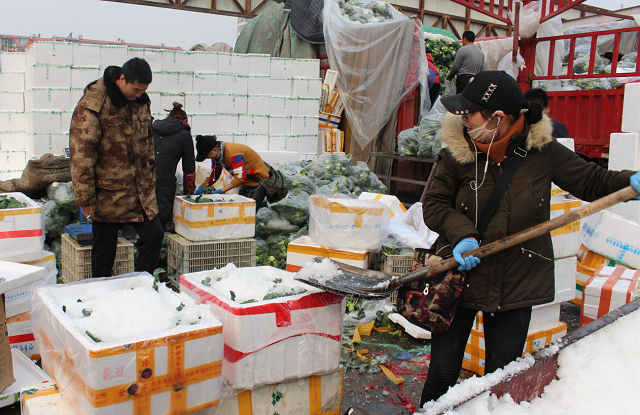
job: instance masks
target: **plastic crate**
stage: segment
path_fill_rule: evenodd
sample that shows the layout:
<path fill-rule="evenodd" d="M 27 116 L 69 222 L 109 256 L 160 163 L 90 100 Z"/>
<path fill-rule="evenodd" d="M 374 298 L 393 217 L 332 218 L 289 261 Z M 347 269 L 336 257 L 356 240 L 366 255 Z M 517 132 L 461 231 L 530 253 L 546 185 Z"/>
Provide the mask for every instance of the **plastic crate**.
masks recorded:
<path fill-rule="evenodd" d="M 91 257 L 92 245 L 81 245 L 69 235 L 64 233 L 61 238 L 62 244 L 62 267 L 61 278 L 64 283 L 74 282 L 92 277 Z M 112 271 L 112 275 L 119 275 L 134 272 L 134 248 L 133 244 L 123 238 L 119 238 L 116 251 L 116 255 Z"/>
<path fill-rule="evenodd" d="M 378 255 L 377 258 L 378 269 L 382 272 L 395 276 L 401 276 L 411 271 L 414 259 L 413 255 L 393 255 L 387 254 L 381 251 Z M 398 292 L 394 291 L 387 299 L 387 301 L 396 305 Z"/>
<path fill-rule="evenodd" d="M 256 267 L 256 242 L 254 238 L 214 241 L 191 241 L 177 234 L 168 236 L 168 276 L 174 284 L 179 285 L 179 276 L 183 274 L 209 270 L 226 266 L 229 262 L 239 267 Z"/>

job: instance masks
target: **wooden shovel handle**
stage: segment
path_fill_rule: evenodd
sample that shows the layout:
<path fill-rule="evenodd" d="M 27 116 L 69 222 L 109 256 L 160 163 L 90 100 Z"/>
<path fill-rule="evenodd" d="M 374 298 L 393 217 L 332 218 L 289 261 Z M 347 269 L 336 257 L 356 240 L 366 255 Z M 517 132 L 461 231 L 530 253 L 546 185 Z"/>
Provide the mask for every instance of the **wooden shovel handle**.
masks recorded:
<path fill-rule="evenodd" d="M 627 201 L 640 194 L 630 186 L 628 186 L 622 189 L 563 215 L 539 224 L 510 236 L 495 241 L 463 254 L 463 257 L 471 255 L 482 258 L 522 243 L 529 240 L 543 235 L 568 224 L 605 209 L 619 203 Z M 402 285 L 417 281 L 430 276 L 458 267 L 459 265 L 452 257 L 439 263 L 411 272 L 396 280 L 397 284 Z"/>

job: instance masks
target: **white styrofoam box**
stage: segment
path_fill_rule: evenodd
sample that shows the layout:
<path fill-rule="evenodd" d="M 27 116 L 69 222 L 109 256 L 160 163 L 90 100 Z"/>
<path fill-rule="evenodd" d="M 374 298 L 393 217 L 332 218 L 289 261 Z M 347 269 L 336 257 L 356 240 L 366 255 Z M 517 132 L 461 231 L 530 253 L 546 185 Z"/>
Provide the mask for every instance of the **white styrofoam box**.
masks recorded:
<path fill-rule="evenodd" d="M 270 68 L 270 64 L 271 56 L 267 54 L 247 54 L 248 58 L 248 74 L 259 75 L 264 75 L 268 76 L 271 75 Z"/>
<path fill-rule="evenodd" d="M 310 135 L 300 135 L 298 142 L 298 151 L 301 153 L 305 153 L 316 154 L 321 151 L 320 148 L 319 138 L 318 134 L 312 134 Z"/>
<path fill-rule="evenodd" d="M 12 111 L 23 112 L 25 107 L 25 96 L 24 92 L 10 92 L 0 91 L 0 111 Z"/>
<path fill-rule="evenodd" d="M 26 140 L 27 134 L 23 131 L 0 131 L 0 150 L 26 150 Z M 4 166 L 0 169 L 0 170 L 4 170 Z"/>
<path fill-rule="evenodd" d="M 290 77 L 299 76 L 299 63 L 297 59 L 287 58 L 271 57 L 271 63 L 270 67 L 271 73 L 269 74 L 273 77 Z"/>
<path fill-rule="evenodd" d="M 55 383 L 46 383 L 38 386 L 31 385 L 22 389 L 20 397 L 21 402 L 20 413 L 23 415 L 74 415 L 75 413 L 72 407 L 64 402 L 59 392 Z"/>
<path fill-rule="evenodd" d="M 249 134 L 268 134 L 269 126 L 269 119 L 268 115 L 248 114 L 240 114 L 239 117 L 239 132 Z"/>
<path fill-rule="evenodd" d="M 27 135 L 26 152 L 32 156 L 40 156 L 49 153 L 56 155 L 65 155 L 65 148 L 69 148 L 69 133 L 63 133 L 59 132 L 57 133 L 31 133 Z"/>
<path fill-rule="evenodd" d="M 608 168 L 612 170 L 621 170 L 625 169 L 630 170 L 640 170 L 640 133 L 612 133 L 610 136 L 609 149 Z"/>
<path fill-rule="evenodd" d="M 73 111 L 84 94 L 84 89 L 82 88 L 71 88 L 70 91 L 70 105 L 68 109 L 67 110 Z"/>
<path fill-rule="evenodd" d="M 308 135 L 318 135 L 318 122 L 319 118 L 318 115 L 306 116 L 301 116 L 297 115 L 291 118 L 291 134 Z"/>
<path fill-rule="evenodd" d="M 42 256 L 45 235 L 44 228 L 44 218 L 41 205 L 21 193 L 6 193 L 5 195 L 12 197 L 27 205 L 23 208 L 5 210 L 0 220 L 0 259 L 8 261 L 18 261 L 23 262 L 40 260 Z M 20 264 L 15 264 L 30 268 L 19 268 L 25 270 L 33 269 L 42 270 L 43 275 L 46 274 L 44 268 L 31 266 Z M 16 287 L 12 287 L 7 290 L 12 290 L 34 281 L 30 281 Z M 4 163 L 4 150 L 0 155 Z M 3 264 L 3 277 L 7 278 L 4 273 L 5 269 Z"/>
<path fill-rule="evenodd" d="M 61 131 L 64 132 L 68 132 L 70 131 L 70 127 L 71 121 L 73 115 L 73 111 L 62 111 L 61 114 Z"/>
<path fill-rule="evenodd" d="M 218 72 L 222 73 L 231 74 L 238 74 L 247 75 L 249 66 L 249 59 L 248 55 L 244 54 L 226 53 L 220 52 L 218 55 Z"/>
<path fill-rule="evenodd" d="M 277 135 L 286 134 L 291 134 L 291 116 L 286 116 L 270 115 L 269 120 L 269 134 Z"/>
<path fill-rule="evenodd" d="M 89 67 L 73 66 L 71 69 L 71 88 L 84 88 L 90 83 L 100 78 L 102 75 L 98 66 L 93 67 Z"/>
<path fill-rule="evenodd" d="M 0 71 L 7 72 L 26 72 L 27 68 L 26 53 L 22 52 L 0 52 Z"/>
<path fill-rule="evenodd" d="M 0 130 L 5 131 L 26 131 L 27 125 L 27 117 L 25 112 L 9 111 L 0 111 Z"/>
<path fill-rule="evenodd" d="M 298 99 L 298 103 L 299 111 L 298 115 L 318 115 L 319 113 L 320 98 L 300 97 Z"/>
<path fill-rule="evenodd" d="M 247 112 L 248 114 L 252 114 L 269 115 L 270 111 L 270 95 L 248 95 Z"/>
<path fill-rule="evenodd" d="M 254 200 L 243 196 L 222 194 L 224 195 L 216 195 L 216 201 L 207 203 L 192 203 L 179 196 L 175 196 L 173 207 L 173 217 L 176 233 L 192 241 L 203 241 L 232 239 L 253 238 L 255 234 L 255 226 L 256 204 Z"/>
<path fill-rule="evenodd" d="M 20 92 L 24 92 L 25 86 L 25 72 L 0 72 L 0 91 Z"/>
<path fill-rule="evenodd" d="M 316 195 L 312 195 L 309 200 L 310 215 L 309 228 L 309 236 L 317 243 L 332 248 L 343 248 L 379 251 L 384 239 L 388 236 L 390 216 L 390 211 L 386 205 L 378 201 L 372 200 L 359 200 L 332 198 Z"/>
<path fill-rule="evenodd" d="M 580 244 L 580 220 L 578 220 L 556 229 L 550 232 L 552 239 L 554 255 L 556 259 L 577 255 Z M 550 220 L 579 208 L 582 206 L 582 201 L 571 196 L 562 194 L 551 197 L 550 210 Z"/>
<path fill-rule="evenodd" d="M 218 73 L 218 88 L 217 92 L 221 93 L 236 94 L 248 94 L 248 76 L 244 75 L 233 74 L 223 73 Z"/>
<path fill-rule="evenodd" d="M 192 51 L 187 53 L 193 56 L 193 69 L 189 69 L 197 72 L 218 72 L 218 52 L 208 51 Z"/>
<path fill-rule="evenodd" d="M 147 90 L 146 92 L 151 102 L 150 105 L 150 111 L 153 113 L 159 113 L 163 110 L 161 107 L 161 93 L 157 91 L 149 91 Z"/>
<path fill-rule="evenodd" d="M 16 316 L 24 313 L 28 313 L 30 309 L 30 299 L 32 291 L 38 285 L 55 285 L 58 272 L 55 268 L 55 256 L 53 253 L 45 251 L 43 255 L 46 253 L 49 256 L 53 255 L 54 270 L 45 269 L 45 275 L 37 281 L 13 290 L 9 291 L 5 294 L 5 306 L 7 318 Z"/>
<path fill-rule="evenodd" d="M 369 269 L 370 256 L 369 252 L 364 250 L 350 250 L 330 249 L 322 246 L 316 243 L 308 236 L 303 236 L 290 242 L 287 247 L 287 257 L 286 270 L 290 272 L 297 272 L 316 257 L 326 257 L 342 263 L 364 269 Z"/>
<path fill-rule="evenodd" d="M 212 113 L 208 114 L 201 114 L 195 113 L 190 115 L 190 119 L 191 133 L 194 136 L 199 135 L 208 135 L 215 134 L 218 126 L 216 120 L 216 114 Z"/>
<path fill-rule="evenodd" d="M 554 275 L 555 295 L 554 302 L 558 303 L 575 299 L 576 280 L 577 256 L 571 256 L 566 258 L 558 259 L 554 261 L 555 266 Z"/>
<path fill-rule="evenodd" d="M 269 151 L 269 136 L 266 134 L 247 134 L 246 139 L 246 145 L 254 150 L 258 152 Z"/>
<path fill-rule="evenodd" d="M 34 41 L 27 51 L 27 67 L 29 68 L 34 65 L 40 64 L 61 65 L 70 65 L 73 61 L 73 48 L 72 43 L 63 42 L 41 41 Z"/>
<path fill-rule="evenodd" d="M 45 385 L 51 382 L 51 378 L 33 361 L 24 354 L 17 350 L 11 350 L 11 353 L 6 358 L 11 360 L 15 382 L 0 393 L 0 407 L 5 407 L 16 403 L 20 403 L 20 394 L 22 389 L 26 387 L 34 388 L 41 385 Z"/>
<path fill-rule="evenodd" d="M 300 152 L 299 155 L 298 161 L 310 161 L 317 162 L 319 154 L 317 153 L 304 153 Z"/>
<path fill-rule="evenodd" d="M 575 152 L 575 148 L 574 139 L 570 138 L 558 138 L 557 141 L 572 151 Z M 568 194 L 568 192 L 560 188 L 552 182 L 551 195 L 553 196 L 560 195 L 564 195 Z"/>
<path fill-rule="evenodd" d="M 615 214 L 623 217 L 627 219 L 636 223 L 640 223 L 640 203 L 628 202 L 630 203 L 619 203 L 607 209 L 609 211 Z"/>
<path fill-rule="evenodd" d="M 170 72 L 162 71 L 162 88 L 163 92 L 182 92 L 184 93 L 193 91 L 193 72 Z"/>
<path fill-rule="evenodd" d="M 292 83 L 292 96 L 299 97 L 303 97 L 320 98 L 321 92 L 321 78 L 310 78 L 294 77 Z"/>
<path fill-rule="evenodd" d="M 359 195 L 358 199 L 363 200 L 374 200 L 379 201 L 383 203 L 389 208 L 391 217 L 401 216 L 408 211 L 396 196 L 391 195 L 379 194 L 368 192 L 363 192 Z"/>
<path fill-rule="evenodd" d="M 25 105 L 27 109 L 32 111 L 37 110 L 68 110 L 72 109 L 71 98 L 71 88 L 33 88 L 26 91 L 25 98 Z"/>
<path fill-rule="evenodd" d="M 56 264 L 56 258 L 54 253 L 49 251 L 43 250 L 41 258 L 37 260 L 24 262 L 27 266 L 28 265 L 36 266 L 45 268 L 49 272 L 53 272 L 57 271 Z"/>
<path fill-rule="evenodd" d="M 590 250 L 600 254 L 622 264 L 636 269 L 640 268 L 640 223 L 633 222 L 623 217 L 607 211 L 600 211 L 582 220 L 581 237 L 582 243 Z"/>
<path fill-rule="evenodd" d="M 560 316 L 561 302 L 552 302 L 554 303 L 539 305 L 533 307 L 528 332 L 529 334 L 548 329 L 558 326 L 560 323 Z"/>
<path fill-rule="evenodd" d="M 140 48 L 128 48 L 128 58 L 129 60 L 135 57 L 143 59 L 148 63 L 152 71 L 162 71 L 162 51 L 158 49 Z"/>
<path fill-rule="evenodd" d="M 246 145 L 247 135 L 248 134 L 240 134 L 232 133 L 234 134 L 227 135 L 227 137 L 224 136 L 226 135 L 220 135 L 219 134 L 218 139 L 225 141 L 225 137 L 228 142 L 229 142 Z"/>
<path fill-rule="evenodd" d="M 194 57 L 193 55 L 181 50 L 162 50 L 161 55 L 161 66 L 163 72 L 188 72 L 194 70 Z"/>
<path fill-rule="evenodd" d="M 247 85 L 248 93 L 254 95 L 269 95 L 271 92 L 270 86 L 271 78 L 267 75 L 254 75 L 252 74 L 247 76 Z"/>
<path fill-rule="evenodd" d="M 9 150 L 2 149 L 0 152 L 0 164 L 2 170 L 23 170 L 27 163 L 26 150 L 17 150 L 7 149 Z M 1 260 L 1 254 L 0 257 Z"/>
<path fill-rule="evenodd" d="M 146 92 L 163 92 L 162 81 L 162 72 L 158 71 L 152 71 L 152 82 L 148 87 Z M 104 71 L 101 67 L 101 73 L 104 73 Z"/>
<path fill-rule="evenodd" d="M 185 95 L 182 93 L 160 93 L 160 104 L 161 110 L 169 109 L 173 109 L 173 102 L 178 102 L 182 104 L 182 105 L 186 107 L 185 102 Z"/>
<path fill-rule="evenodd" d="M 218 80 L 218 73 L 195 72 L 193 82 L 193 92 L 208 92 L 213 93 L 217 92 Z"/>
<path fill-rule="evenodd" d="M 26 89 L 37 88 L 69 88 L 71 85 L 71 67 L 68 65 L 64 66 L 58 65 L 34 65 L 30 67 L 29 66 L 25 80 L 25 85 Z"/>
<path fill-rule="evenodd" d="M 246 114 L 248 106 L 248 96 L 245 94 L 237 94 L 219 93 L 217 96 L 217 111 L 215 111 L 219 113 L 234 114 Z"/>
<path fill-rule="evenodd" d="M 24 313 L 12 316 L 7 318 L 7 330 L 11 349 L 19 351 L 27 357 L 33 360 L 40 360 L 40 354 L 36 344 L 31 324 L 29 311 Z"/>
<path fill-rule="evenodd" d="M 6 294 L 22 288 L 31 286 L 33 284 L 46 278 L 47 274 L 47 268 L 14 262 L 8 262 L 4 260 L 0 260 L 0 265 L 3 271 L 3 278 L 0 284 L 0 294 Z M 4 195 L 11 195 L 11 197 L 16 197 L 12 195 L 20 195 L 23 197 L 27 197 L 20 193 L 8 193 Z M 42 251 L 37 254 L 42 257 Z M 13 216 L 18 216 L 21 214 L 16 214 Z M 16 243 L 20 241 L 13 241 Z"/>
<path fill-rule="evenodd" d="M 308 293 L 245 304 L 240 304 L 200 282 L 213 272 L 205 271 L 182 275 L 180 279 L 181 292 L 185 292 L 201 303 L 211 304 L 217 317 L 221 320 L 224 328 L 225 355 L 223 365 L 223 376 L 232 388 L 239 390 L 256 388 L 263 385 L 277 383 L 290 379 L 299 379 L 316 374 L 332 372 L 338 368 L 340 359 L 342 326 L 345 303 L 344 297 L 310 288 Z M 236 272 L 247 275 L 265 274 L 272 278 L 288 278 L 291 273 L 270 267 L 239 268 Z"/>
<path fill-rule="evenodd" d="M 609 266 L 601 266 L 590 276 L 584 284 L 582 296 L 582 304 L 579 327 L 581 327 L 597 319 L 629 302 L 633 301 L 640 297 L 640 286 L 638 282 L 640 278 L 640 271 L 623 267 Z"/>
<path fill-rule="evenodd" d="M 260 155 L 263 160 L 270 165 L 274 167 L 278 167 L 278 166 L 293 162 L 297 162 L 299 157 L 299 153 L 295 152 L 271 151 L 260 151 Z"/>
<path fill-rule="evenodd" d="M 214 133 L 239 133 L 239 118 L 237 114 L 219 113 L 214 115 L 215 125 Z"/>
<path fill-rule="evenodd" d="M 188 114 L 207 113 L 215 113 L 217 106 L 217 94 L 213 93 L 185 93 L 185 110 Z"/>
<path fill-rule="evenodd" d="M 101 45 L 100 52 L 100 66 L 102 67 L 115 66 L 122 67 L 128 59 L 128 46 L 112 45 Z"/>
<path fill-rule="evenodd" d="M 299 99 L 285 96 L 270 96 L 270 111 L 271 115 L 282 115 L 289 116 L 298 115 L 298 100 Z"/>
<path fill-rule="evenodd" d="M 636 83 L 627 83 L 625 86 L 621 130 L 624 132 L 640 132 L 640 117 L 638 117 L 638 108 L 640 108 L 640 84 Z"/>
<path fill-rule="evenodd" d="M 215 406 L 221 397 L 221 362 L 224 344 L 221 325 L 217 320 L 188 326 L 177 326 L 170 330 L 131 337 L 116 341 L 95 342 L 78 327 L 61 308 L 69 299 L 96 296 L 109 292 L 144 287 L 152 288 L 154 282 L 153 277 L 147 274 L 85 281 L 77 284 L 66 284 L 39 288 L 33 295 L 31 319 L 35 337 L 42 356 L 42 367 L 53 377 L 65 402 L 70 403 L 76 412 L 85 415 L 129 415 L 138 414 L 140 408 L 145 408 L 146 413 L 165 414 L 174 413 L 175 405 L 181 405 L 183 413 L 192 413 L 204 408 Z M 135 397 L 130 396 L 138 390 L 147 392 Z M 176 386 L 176 379 L 180 379 L 180 385 Z"/>
<path fill-rule="evenodd" d="M 73 52 L 73 56 L 72 65 L 77 66 L 87 66 L 91 67 L 95 66 L 98 67 L 101 65 L 100 58 L 101 46 L 97 44 L 87 43 L 74 43 L 72 47 Z"/>
<path fill-rule="evenodd" d="M 298 152 L 298 145 L 299 135 L 269 135 L 269 151 L 277 151 Z"/>
<path fill-rule="evenodd" d="M 270 95 L 275 96 L 283 96 L 292 97 L 292 78 L 288 77 L 271 77 L 270 86 Z"/>
<path fill-rule="evenodd" d="M 62 126 L 61 122 L 62 118 L 60 111 L 27 111 L 28 124 L 27 131 L 29 133 L 58 133 L 62 132 Z"/>
<path fill-rule="evenodd" d="M 316 59 L 299 59 L 299 73 L 297 76 L 301 77 L 310 78 L 318 78 L 320 74 L 320 60 Z"/>

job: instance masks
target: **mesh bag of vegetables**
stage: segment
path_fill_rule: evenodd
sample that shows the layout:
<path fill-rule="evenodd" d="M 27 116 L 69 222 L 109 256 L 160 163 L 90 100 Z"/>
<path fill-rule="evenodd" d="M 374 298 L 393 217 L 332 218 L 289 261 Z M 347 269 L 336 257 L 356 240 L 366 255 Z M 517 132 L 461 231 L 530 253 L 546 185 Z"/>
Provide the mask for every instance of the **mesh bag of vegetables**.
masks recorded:
<path fill-rule="evenodd" d="M 368 179 L 366 186 L 366 191 L 373 193 L 379 193 L 386 194 L 388 189 L 385 184 L 381 182 L 377 176 L 372 172 L 371 172 Z"/>
<path fill-rule="evenodd" d="M 420 146 L 419 127 L 415 127 L 403 131 L 398 134 L 398 153 L 402 156 L 417 156 Z"/>
<path fill-rule="evenodd" d="M 49 200 L 44 204 L 43 209 L 45 216 L 45 230 L 47 237 L 55 238 L 64 233 L 64 228 L 70 221 L 70 212 L 58 205 L 55 200 Z"/>
<path fill-rule="evenodd" d="M 358 161 L 355 165 L 348 167 L 347 177 L 349 177 L 354 184 L 354 186 L 362 186 L 366 185 L 370 171 L 369 167 L 366 163 L 362 161 Z"/>
<path fill-rule="evenodd" d="M 315 178 L 320 179 L 327 179 L 332 180 L 334 176 L 345 176 L 348 171 L 348 167 L 351 161 L 352 156 L 341 153 L 325 153 L 318 157 L 315 170 Z"/>
<path fill-rule="evenodd" d="M 270 208 L 274 210 L 283 218 L 295 225 L 303 225 L 308 222 L 309 218 L 308 199 L 310 194 L 302 192 L 294 194 L 290 193 L 283 199 L 273 204 L 270 204 Z"/>
<path fill-rule="evenodd" d="M 73 193 L 73 183 L 70 181 L 65 183 L 63 182 L 55 182 L 51 184 L 47 187 L 47 195 L 50 200 L 54 200 L 58 205 L 72 213 L 78 212 L 78 206 L 75 205 L 75 201 Z"/>
<path fill-rule="evenodd" d="M 298 173 L 290 173 L 285 171 L 283 172 L 287 182 L 287 189 L 289 192 L 289 194 L 294 193 L 303 193 L 314 194 L 316 190 L 316 187 L 311 179 L 308 177 Z"/>
<path fill-rule="evenodd" d="M 290 223 L 290 222 L 282 217 L 274 210 L 267 207 L 263 207 L 256 213 L 256 234 L 261 237 L 265 238 L 271 235 L 279 234 L 280 235 L 286 235 L 297 231 L 299 227 Z"/>

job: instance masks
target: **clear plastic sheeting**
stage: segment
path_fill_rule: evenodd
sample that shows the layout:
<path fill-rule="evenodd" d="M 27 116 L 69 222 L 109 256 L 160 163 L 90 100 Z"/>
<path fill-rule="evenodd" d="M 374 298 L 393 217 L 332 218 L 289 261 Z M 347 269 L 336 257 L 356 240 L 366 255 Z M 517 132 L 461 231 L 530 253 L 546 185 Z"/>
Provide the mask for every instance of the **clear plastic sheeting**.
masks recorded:
<path fill-rule="evenodd" d="M 571 27 L 564 31 L 564 35 L 579 34 L 588 34 L 593 32 L 606 31 L 629 28 L 638 27 L 638 19 L 640 18 L 637 14 L 633 20 L 622 20 L 594 25 L 587 25 Z M 638 44 L 639 36 L 638 32 L 629 32 L 620 34 L 619 54 L 625 54 L 638 51 Z M 615 35 L 611 34 L 609 35 L 602 35 L 597 37 L 597 45 L 598 53 L 602 54 L 613 51 L 615 39 Z M 592 36 L 580 37 L 576 39 L 576 47 L 579 45 L 587 45 L 587 48 L 591 43 Z M 570 39 L 565 40 L 565 50 L 569 50 L 570 46 Z"/>
<path fill-rule="evenodd" d="M 539 42 L 536 46 L 536 55 L 534 71 L 535 75 L 541 76 L 554 75 L 559 75 L 562 70 L 562 60 L 565 53 L 564 46 L 564 42 L 555 42 L 553 61 L 553 74 L 548 74 L 548 68 L 550 48 L 550 41 L 545 42 Z M 557 16 L 548 20 L 541 24 L 538 30 L 537 35 L 538 38 L 561 36 L 563 32 L 562 20 L 560 16 Z"/>
<path fill-rule="evenodd" d="M 512 53 L 509 53 L 502 58 L 498 66 L 498 70 L 504 71 L 508 74 L 515 79 L 517 79 L 520 70 L 524 69 L 526 67 L 524 59 L 519 53 L 517 56 L 516 63 L 513 62 Z"/>
<path fill-rule="evenodd" d="M 533 1 L 523 6 L 521 6 L 519 14 L 519 35 L 523 38 L 530 38 L 535 35 L 540 25 L 541 14 L 540 1 Z M 515 16 L 513 11 L 508 11 L 508 18 L 513 22 L 515 22 Z"/>
<path fill-rule="evenodd" d="M 414 249 L 419 248 L 429 249 L 440 235 L 429 229 L 424 222 L 423 211 L 423 207 L 422 203 L 414 203 L 405 213 L 394 218 L 390 224 L 390 230 L 389 234 L 399 242 L 403 247 L 410 247 Z"/>
<path fill-rule="evenodd" d="M 323 14 L 325 43 L 331 68 L 339 72 L 337 83 L 349 122 L 353 128 L 353 135 L 359 145 L 363 148 L 373 140 L 388 121 L 402 99 L 420 83 L 426 91 L 426 74 L 428 69 L 425 51 L 423 29 L 419 22 L 408 18 L 391 7 L 392 20 L 379 23 L 364 24 L 354 21 L 343 15 L 339 5 L 335 0 L 326 0 Z"/>
<path fill-rule="evenodd" d="M 479 39 L 473 44 L 481 49 L 485 57 L 484 70 L 497 70 L 501 59 L 508 53 L 513 51 L 513 39 L 509 37 L 507 38 L 485 40 Z"/>

